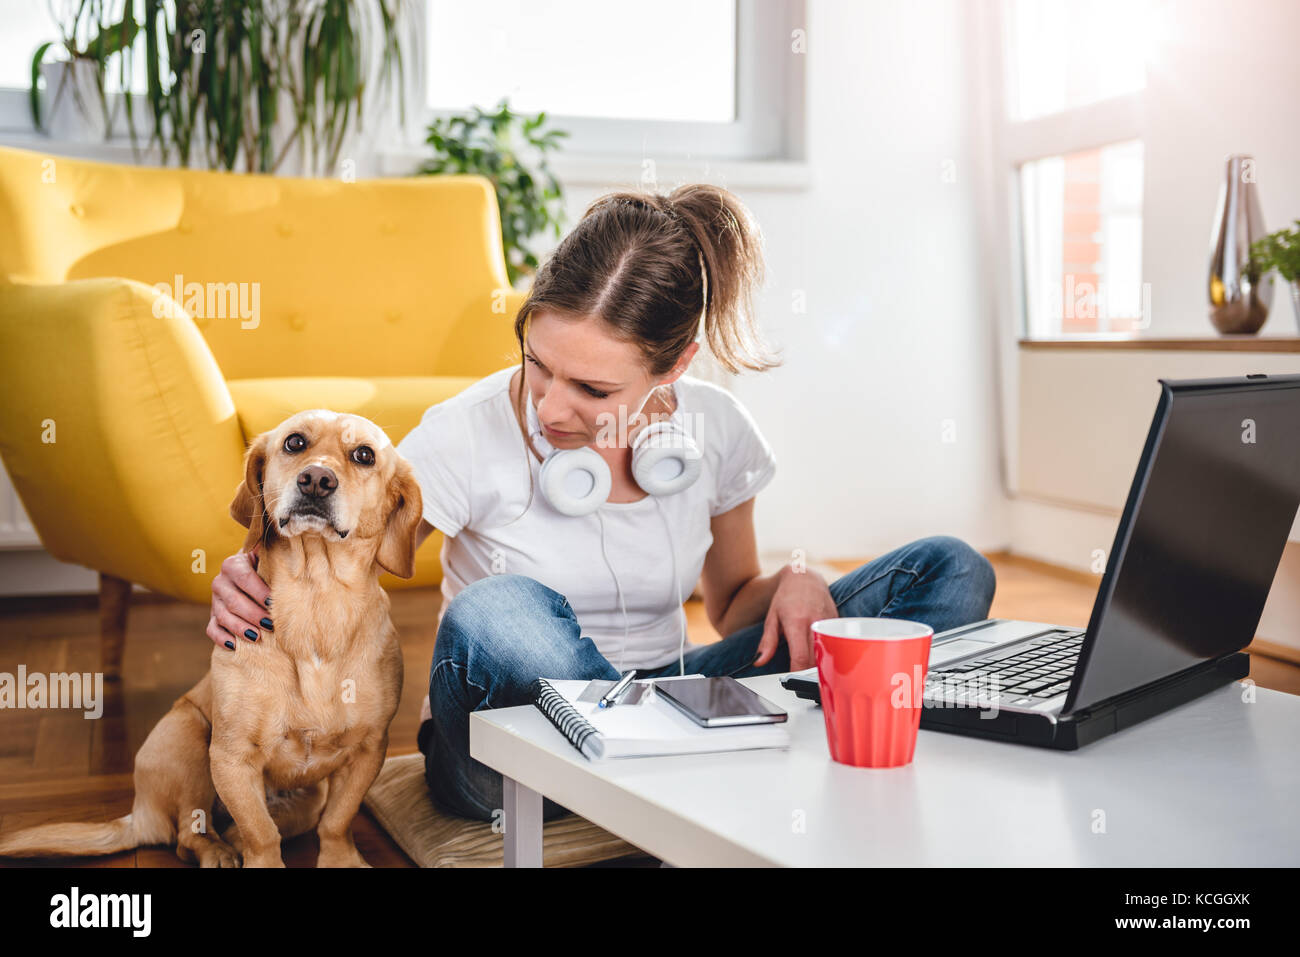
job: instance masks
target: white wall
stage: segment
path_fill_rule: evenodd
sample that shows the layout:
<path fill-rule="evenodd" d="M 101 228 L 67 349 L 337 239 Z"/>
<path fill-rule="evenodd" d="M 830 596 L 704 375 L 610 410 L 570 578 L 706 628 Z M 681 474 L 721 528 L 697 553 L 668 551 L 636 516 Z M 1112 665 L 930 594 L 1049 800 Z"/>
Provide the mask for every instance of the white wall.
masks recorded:
<path fill-rule="evenodd" d="M 807 149 L 813 184 L 806 192 L 753 205 L 770 238 L 773 286 L 764 300 L 766 328 L 785 347 L 786 367 L 737 384 L 737 390 L 768 434 L 782 463 L 778 478 L 760 501 L 760 547 L 785 550 L 798 547 L 825 558 L 876 555 L 927 534 L 953 534 L 984 550 L 1007 543 L 1007 520 L 999 477 L 992 344 L 977 261 L 976 186 L 969 140 L 969 62 L 961 3 L 910 3 L 813 0 L 809 10 Z M 790 312 L 794 289 L 807 290 L 807 314 Z M 945 420 L 950 420 L 955 442 L 944 442 Z"/>
<path fill-rule="evenodd" d="M 1226 155 L 1245 152 L 1255 157 L 1262 214 L 1268 231 L 1290 226 L 1300 217 L 1300 29 L 1300 4 L 1292 0 L 1180 0 L 1163 5 L 1158 21 L 1163 37 L 1148 68 L 1143 254 L 1145 279 L 1152 284 L 1152 333 L 1162 335 L 1216 335 L 1207 315 L 1206 286 L 1210 234 Z M 1272 311 L 1260 335 L 1296 335 L 1297 328 L 1286 285 L 1276 285 Z"/>
<path fill-rule="evenodd" d="M 964 16 L 959 2 L 914 4 L 809 0 L 807 154 L 811 184 L 802 190 L 735 188 L 759 221 L 766 237 L 768 277 L 759 312 L 766 336 L 784 351 L 785 365 L 773 371 L 739 377 L 731 383 L 773 446 L 779 462 L 777 477 L 757 500 L 759 550 L 776 554 L 798 548 L 819 559 L 875 556 L 928 534 L 955 534 L 981 550 L 1006 546 L 1009 525 L 998 473 L 998 427 L 994 403 L 993 347 L 977 262 L 976 183 L 968 141 L 970 105 Z M 604 189 L 588 187 L 568 190 L 571 221 Z M 955 442 L 943 442 L 945 419 L 951 419 Z M 795 296 L 806 296 L 806 312 L 795 312 Z"/>

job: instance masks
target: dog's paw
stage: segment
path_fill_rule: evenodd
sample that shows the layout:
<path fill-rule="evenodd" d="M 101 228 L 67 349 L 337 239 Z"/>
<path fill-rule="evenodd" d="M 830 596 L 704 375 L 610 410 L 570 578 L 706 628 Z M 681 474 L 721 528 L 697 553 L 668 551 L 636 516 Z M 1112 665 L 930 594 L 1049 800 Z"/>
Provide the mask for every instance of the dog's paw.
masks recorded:
<path fill-rule="evenodd" d="M 317 868 L 367 868 L 371 867 L 354 847 L 347 849 L 323 849 L 318 857 Z"/>
<path fill-rule="evenodd" d="M 286 867 L 281 856 L 277 853 L 273 855 L 263 855 L 259 856 L 247 855 L 243 858 L 243 868 L 284 868 Z"/>
<path fill-rule="evenodd" d="M 199 863 L 201 868 L 241 868 L 241 858 L 238 852 L 227 846 L 213 844 L 199 851 Z"/>

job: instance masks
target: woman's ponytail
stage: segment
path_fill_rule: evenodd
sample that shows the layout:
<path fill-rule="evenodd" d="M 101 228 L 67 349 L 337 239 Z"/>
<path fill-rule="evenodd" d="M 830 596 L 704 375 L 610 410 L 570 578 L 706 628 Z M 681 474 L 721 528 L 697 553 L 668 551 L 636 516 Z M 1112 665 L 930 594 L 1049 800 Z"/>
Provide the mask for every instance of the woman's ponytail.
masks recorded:
<path fill-rule="evenodd" d="M 779 364 L 769 354 L 757 327 L 753 295 L 764 279 L 762 235 L 749 212 L 739 200 L 727 190 L 707 184 L 689 184 L 678 187 L 662 200 L 664 210 L 681 221 L 695 242 L 704 265 L 704 331 L 711 353 L 724 368 L 733 373 L 741 370 L 762 371 Z"/>

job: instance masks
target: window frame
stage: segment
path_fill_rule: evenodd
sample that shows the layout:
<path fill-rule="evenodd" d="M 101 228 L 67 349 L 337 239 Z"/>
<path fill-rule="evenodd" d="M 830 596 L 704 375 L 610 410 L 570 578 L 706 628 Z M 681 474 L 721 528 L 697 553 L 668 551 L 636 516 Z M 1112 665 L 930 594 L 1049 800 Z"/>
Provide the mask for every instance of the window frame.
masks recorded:
<path fill-rule="evenodd" d="M 776 3 L 758 3 L 736 0 L 735 70 L 736 116 L 732 122 L 654 121 L 565 115 L 546 111 L 553 126 L 569 131 L 564 151 L 581 156 L 654 157 L 676 160 L 706 157 L 722 160 L 803 160 L 805 56 L 791 52 L 779 58 L 761 54 L 763 50 L 790 49 L 794 29 L 808 30 L 805 0 Z M 426 103 L 419 126 L 422 131 L 434 118 L 445 118 L 463 111 L 430 108 Z M 427 32 L 426 9 L 422 3 L 420 29 Z M 423 103 L 426 89 L 425 78 L 421 76 L 420 95 Z"/>
<path fill-rule="evenodd" d="M 988 100 L 996 110 L 988 119 L 994 131 L 992 161 L 995 172 L 993 186 L 1007 212 L 1000 241 L 1009 254 L 1010 264 L 1001 274 L 1011 276 L 1012 304 L 1019 339 L 1043 338 L 1030 333 L 1025 269 L 1026 239 L 1020 197 L 1020 167 L 1027 162 L 1136 140 L 1145 146 L 1147 88 L 1026 119 L 1016 119 L 1014 106 L 1015 82 L 1010 0 L 993 0 L 988 4 L 992 28 L 983 36 L 986 49 L 985 81 L 992 86 Z M 1144 314 L 1130 337 L 1149 329 L 1150 314 Z M 1089 334 L 1060 332 L 1048 338 L 1087 338 Z M 1143 196 L 1145 201 L 1148 172 L 1145 160 L 1143 166 Z"/>
<path fill-rule="evenodd" d="M 798 186 L 804 181 L 806 97 L 806 55 L 792 52 L 793 30 L 803 30 L 806 44 L 809 31 L 806 0 L 771 3 L 736 0 L 736 119 L 729 123 L 624 120 L 547 114 L 556 127 L 571 131 L 558 165 L 577 165 L 580 177 L 603 180 L 622 175 L 628 159 L 662 158 L 669 169 L 715 160 L 730 168 L 751 163 L 776 168 L 780 183 Z M 452 116 L 454 111 L 434 110 L 426 105 L 427 0 L 412 0 L 407 22 L 419 41 L 406 91 L 408 105 L 414 102 L 424 105 L 407 111 L 405 127 L 374 147 L 381 175 L 406 171 L 417 151 L 422 158 L 427 127 L 434 117 Z M 32 124 L 26 89 L 0 88 L 0 140 L 44 141 Z M 100 144 L 57 144 L 56 149 L 113 154 L 129 149 L 128 137 L 122 135 Z M 789 55 L 774 57 L 760 53 L 765 49 L 785 49 Z M 618 166 L 617 174 L 601 161 L 592 167 L 592 160 L 613 160 Z M 763 183 L 770 177 L 764 174 L 749 177 Z"/>
<path fill-rule="evenodd" d="M 1002 0 L 974 0 L 963 7 L 972 74 L 973 149 L 980 186 L 975 195 L 983 270 L 990 279 L 983 310 L 995 350 L 1002 473 L 1009 495 L 1019 494 L 1019 454 L 1020 352 L 1023 342 L 1031 341 L 1027 324 L 1019 166 L 1025 161 L 1134 139 L 1141 140 L 1147 150 L 1147 90 L 1086 104 L 1058 113 L 1022 120 L 1012 119 L 1007 51 L 1009 29 L 1007 4 Z M 1148 331 L 1145 318 L 1143 327 L 1133 332 L 1106 334 L 1104 339 L 1140 339 Z M 1051 337 L 1083 342 L 1099 337 L 1074 333 Z M 1144 162 L 1144 197 L 1149 194 L 1150 166 Z"/>

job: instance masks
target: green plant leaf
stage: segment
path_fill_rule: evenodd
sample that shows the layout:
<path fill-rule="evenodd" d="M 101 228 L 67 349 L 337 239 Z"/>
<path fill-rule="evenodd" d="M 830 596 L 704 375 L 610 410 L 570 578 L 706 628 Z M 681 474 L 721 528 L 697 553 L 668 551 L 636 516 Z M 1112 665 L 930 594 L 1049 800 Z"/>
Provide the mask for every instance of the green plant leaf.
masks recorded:
<path fill-rule="evenodd" d="M 109 56 L 118 53 L 132 45 L 139 30 L 139 26 L 128 8 L 122 20 L 101 32 L 95 41 L 98 46 L 98 54 L 97 58 L 101 65 Z"/>
<path fill-rule="evenodd" d="M 39 85 L 41 64 L 46 53 L 55 41 L 47 41 L 39 46 L 35 52 L 31 65 L 31 82 L 29 98 L 29 103 L 35 129 L 39 131 L 43 129 L 40 113 L 40 104 Z"/>
<path fill-rule="evenodd" d="M 548 153 L 557 148 L 557 141 L 569 133 L 559 130 L 544 130 L 545 112 L 530 117 L 512 112 L 506 98 L 502 98 L 491 112 L 474 105 L 468 112 L 434 119 L 428 124 L 425 140 L 434 156 L 422 164 L 419 171 L 424 174 L 471 173 L 487 177 L 493 184 L 497 199 L 507 274 L 512 284 L 539 265 L 537 257 L 528 245 L 530 238 L 547 233 L 558 236 L 562 233 L 563 202 L 561 185 L 547 165 Z M 522 153 L 516 150 L 516 143 L 525 149 Z"/>
<path fill-rule="evenodd" d="M 1300 280 L 1300 230 L 1281 229 L 1257 240 L 1249 249 L 1246 267 L 1248 274 L 1257 279 L 1272 269 L 1276 269 L 1283 278 L 1289 282 Z M 1295 224 L 1300 228 L 1300 219 Z"/>

